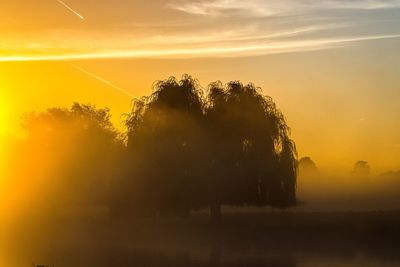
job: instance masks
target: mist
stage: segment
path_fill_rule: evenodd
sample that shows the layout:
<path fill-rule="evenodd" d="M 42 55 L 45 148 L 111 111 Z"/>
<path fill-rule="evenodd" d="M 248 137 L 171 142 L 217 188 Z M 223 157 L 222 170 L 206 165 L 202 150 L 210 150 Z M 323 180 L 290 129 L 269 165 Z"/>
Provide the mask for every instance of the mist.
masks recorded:
<path fill-rule="evenodd" d="M 363 266 L 373 258 L 382 263 L 395 266 L 400 260 L 395 252 L 397 247 L 395 240 L 399 237 L 400 172 L 394 170 L 376 174 L 369 162 L 359 159 L 350 170 L 332 171 L 320 167 L 311 157 L 298 158 L 295 144 L 284 116 L 270 97 L 262 95 L 260 89 L 251 84 L 245 85 L 236 81 L 223 85 L 219 82 L 210 84 L 207 93 L 203 92 L 195 79 L 186 75 L 180 80 L 173 77 L 155 84 L 151 95 L 132 102 L 132 109 L 122 116 L 126 129 L 118 130 L 111 122 L 111 110 L 77 102 L 68 107 L 50 108 L 41 112 L 27 112 L 21 121 L 23 131 L 20 137 L 8 142 L 1 181 L 0 226 L 0 264 L 6 266 L 107 266 L 138 265 L 167 266 L 296 266 L 301 262 L 307 266 L 325 264 L 333 260 L 348 263 L 352 266 Z M 384 243 L 384 250 L 379 250 L 373 243 Z"/>
<path fill-rule="evenodd" d="M 400 203 L 400 172 L 392 169 L 382 173 L 375 173 L 368 163 L 364 161 L 355 162 L 353 169 L 343 170 L 331 170 L 337 167 L 333 166 L 327 170 L 323 168 L 319 168 L 309 157 L 305 157 L 299 160 L 298 189 L 298 197 L 303 203 L 297 208 L 309 211 L 351 211 L 355 212 L 366 211 L 380 211 L 397 210 Z"/>

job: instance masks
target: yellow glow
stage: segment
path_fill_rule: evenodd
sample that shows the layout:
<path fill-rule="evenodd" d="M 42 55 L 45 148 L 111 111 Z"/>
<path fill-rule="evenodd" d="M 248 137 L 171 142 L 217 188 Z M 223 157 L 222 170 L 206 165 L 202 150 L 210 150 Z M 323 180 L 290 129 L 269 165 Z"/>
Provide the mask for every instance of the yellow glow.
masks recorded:
<path fill-rule="evenodd" d="M 159 6 L 153 5 L 149 9 L 145 2 L 128 1 L 123 8 L 117 8 L 115 3 L 104 1 L 94 6 L 86 1 L 56 1 L 38 6 L 34 1 L 22 1 L 24 5 L 6 1 L 0 11 L 0 111 L 0 165 L 4 163 L 5 136 L 14 138 L 20 131 L 19 125 L 21 117 L 25 112 L 42 111 L 50 107 L 69 107 L 73 102 L 88 103 L 110 108 L 115 126 L 121 130 L 121 115 L 129 111 L 132 98 L 149 95 L 154 81 L 187 73 L 198 79 L 204 88 L 214 80 L 252 82 L 273 98 L 286 117 L 301 156 L 310 156 L 322 167 L 332 166 L 350 170 L 355 161 L 362 159 L 370 162 L 376 172 L 398 168 L 400 151 L 398 138 L 400 131 L 396 123 L 399 111 L 397 107 L 399 77 L 396 71 L 400 59 L 397 52 L 400 35 L 396 27 L 382 27 L 383 30 L 369 29 L 346 16 L 327 20 L 313 19 L 308 14 L 303 21 L 283 16 L 288 23 L 282 23 L 281 19 L 262 21 L 252 19 L 255 13 L 271 14 L 296 10 L 292 5 L 277 5 L 255 1 L 260 7 L 235 1 L 229 2 L 228 11 L 234 5 L 244 12 L 226 15 L 221 6 L 215 10 L 196 2 L 191 10 L 191 4 Z M 378 5 L 373 12 L 387 12 L 385 5 Z M 314 12 L 315 6 L 300 5 L 304 8 Z"/>
<path fill-rule="evenodd" d="M 63 250 L 67 251 L 69 245 L 88 252 L 110 248 L 114 251 L 120 245 L 83 239 L 107 225 L 110 231 L 98 236 L 119 233 L 111 241 L 128 243 L 112 223 L 113 207 L 132 189 L 141 175 L 140 171 L 124 169 L 143 163 L 118 146 L 105 153 L 98 153 L 96 139 L 83 138 L 81 134 L 87 126 L 67 124 L 60 130 L 53 130 L 50 123 L 38 123 L 38 138 L 30 133 L 24 115 L 31 112 L 39 114 L 50 108 L 69 108 L 74 103 L 94 105 L 98 108 L 109 108 L 115 128 L 125 135 L 124 121 L 131 110 L 132 100 L 151 95 L 157 81 L 188 74 L 197 79 L 206 98 L 209 84 L 218 80 L 224 83 L 238 80 L 245 84 L 251 83 L 262 88 L 262 94 L 271 97 L 287 121 L 300 158 L 310 156 L 319 171 L 309 174 L 300 173 L 297 181 L 299 198 L 306 210 L 314 205 L 329 210 L 332 201 L 351 209 L 345 202 L 358 194 L 368 196 L 365 206 L 382 197 L 382 210 L 398 205 L 386 191 L 393 188 L 393 198 L 398 199 L 398 192 L 394 192 L 400 182 L 389 176 L 383 179 L 379 174 L 391 171 L 399 178 L 400 164 L 400 52 L 400 0 L 307 1 L 299 0 L 273 1 L 249 0 L 185 0 L 142 1 L 24 0 L 14 1 L 0 0 L 0 267 L 29 266 L 32 262 L 58 267 L 58 262 L 38 262 L 42 253 L 55 260 L 61 260 Z M 368 161 L 372 172 L 367 178 L 352 174 L 354 163 L 359 160 Z M 71 230 L 81 223 L 85 231 L 82 237 Z M 118 170 L 103 171 L 107 165 L 118 166 Z M 122 228 L 135 230 L 135 225 L 119 224 Z M 182 242 L 176 242 L 169 250 L 174 252 Z M 82 258 L 89 262 L 93 256 L 86 253 Z M 20 259 L 26 263 L 17 265 L 11 261 Z M 97 215 L 100 223 L 90 230 L 89 224 L 97 224 Z M 318 263 L 319 258 L 312 257 L 310 263 Z M 76 260 L 69 257 L 62 265 Z M 171 196 L 169 204 L 180 198 Z M 201 251 L 208 257 L 209 247 Z M 183 189 L 186 183 L 176 180 Z M 175 160 L 170 168 L 181 163 Z M 68 250 L 68 255 L 80 255 Z M 151 177 L 158 173 L 150 171 Z"/>
<path fill-rule="evenodd" d="M 4 171 L 6 148 L 6 139 L 5 141 L 6 132 L 8 128 L 8 124 L 9 108 L 7 103 L 6 103 L 4 90 L 1 84 L 0 85 L 0 187 L 2 183 L 2 177 L 5 175 L 2 175 Z"/>
<path fill-rule="evenodd" d="M 4 134 L 7 128 L 7 124 L 8 120 L 7 118 L 8 116 L 9 108 L 5 100 L 4 91 L 4 90 L 0 84 L 0 134 Z"/>

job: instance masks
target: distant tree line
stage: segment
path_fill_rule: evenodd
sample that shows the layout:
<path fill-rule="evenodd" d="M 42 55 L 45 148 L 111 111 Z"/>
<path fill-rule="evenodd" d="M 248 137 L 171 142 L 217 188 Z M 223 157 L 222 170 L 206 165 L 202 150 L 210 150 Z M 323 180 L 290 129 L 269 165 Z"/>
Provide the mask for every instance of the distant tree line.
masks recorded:
<path fill-rule="evenodd" d="M 126 132 L 122 135 L 111 125 L 109 109 L 98 109 L 92 105 L 74 104 L 70 109 L 54 108 L 42 113 L 29 115 L 25 120 L 26 137 L 21 149 L 28 154 L 34 150 L 38 156 L 33 161 L 55 158 L 60 154 L 57 168 L 52 162 L 54 178 L 51 182 L 62 187 L 48 192 L 64 196 L 66 204 L 71 201 L 79 203 L 90 199 L 90 203 L 109 206 L 112 216 L 146 216 L 163 215 L 188 216 L 192 210 L 210 208 L 212 218 L 217 221 L 221 215 L 221 205 L 289 207 L 296 204 L 296 190 L 297 156 L 294 142 L 290 138 L 290 130 L 283 116 L 271 98 L 262 95 L 260 89 L 251 84 L 245 85 L 237 81 L 230 82 L 224 86 L 220 82 L 210 83 L 206 96 L 195 79 L 185 74 L 180 81 L 173 77 L 157 82 L 151 95 L 134 101 L 132 110 L 125 117 Z"/>

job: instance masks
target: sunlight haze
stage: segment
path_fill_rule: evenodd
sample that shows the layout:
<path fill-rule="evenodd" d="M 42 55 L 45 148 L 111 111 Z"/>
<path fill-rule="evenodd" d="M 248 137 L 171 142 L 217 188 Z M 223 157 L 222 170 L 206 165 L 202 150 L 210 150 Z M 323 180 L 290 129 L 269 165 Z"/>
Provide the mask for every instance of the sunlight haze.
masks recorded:
<path fill-rule="evenodd" d="M 371 267 L 400 267 L 400 0 L 10 0 L 0 0 L 0 267 L 118 267 L 122 266 L 197 267 L 251 267 L 260 266 L 310 267 L 323 266 Z"/>
<path fill-rule="evenodd" d="M 218 79 L 224 82 L 238 79 L 262 87 L 264 94 L 272 96 L 286 116 L 300 155 L 310 155 L 321 165 L 331 168 L 349 169 L 359 159 L 369 160 L 375 172 L 399 168 L 400 150 L 399 146 L 400 78 L 398 74 L 400 38 L 400 1 L 325 0 L 315 3 L 308 1 L 230 1 L 220 0 L 198 1 L 78 1 L 74 0 L 66 1 L 51 0 L 29 1 L 4 1 L 0 13 L 0 78 L 2 113 L 0 117 L 0 137 L 18 130 L 19 121 L 24 112 L 41 111 L 51 106 L 68 106 L 75 101 L 110 107 L 116 127 L 121 128 L 121 115 L 129 111 L 132 98 L 129 94 L 139 97 L 150 93 L 154 81 L 187 73 L 198 79 L 203 86 Z"/>

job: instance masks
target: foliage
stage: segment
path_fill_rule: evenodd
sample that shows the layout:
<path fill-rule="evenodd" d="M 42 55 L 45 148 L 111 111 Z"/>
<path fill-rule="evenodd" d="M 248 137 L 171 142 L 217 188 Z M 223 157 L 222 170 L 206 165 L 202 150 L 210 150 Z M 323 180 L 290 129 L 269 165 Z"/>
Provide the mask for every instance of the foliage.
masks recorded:
<path fill-rule="evenodd" d="M 107 191 L 111 178 L 115 171 L 116 163 L 123 150 L 123 146 L 118 133 L 113 127 L 110 118 L 110 113 L 108 109 L 98 109 L 94 106 L 75 103 L 71 108 L 51 108 L 44 112 L 27 114 L 22 122 L 25 133 L 25 137 L 18 151 L 19 160 L 24 163 L 24 171 L 38 184 L 47 185 L 40 193 L 44 200 L 57 199 L 57 201 L 50 201 L 51 205 L 57 206 L 64 205 L 85 205 L 91 203 L 106 204 L 108 200 Z M 17 177 L 22 175 L 14 175 Z"/>
<path fill-rule="evenodd" d="M 125 184 L 124 188 L 132 188 L 132 193 L 128 190 L 127 194 L 136 199 L 132 203 L 142 203 L 136 208 L 157 213 L 187 214 L 191 209 L 202 208 L 211 205 L 248 205 L 285 207 L 295 204 L 296 172 L 296 151 L 294 143 L 289 137 L 290 131 L 281 112 L 277 108 L 271 98 L 261 95 L 260 89 L 251 84 L 245 86 L 239 82 L 230 82 L 225 87 L 219 82 L 211 83 L 205 99 L 196 80 L 186 75 L 178 82 L 174 77 L 156 83 L 154 91 L 152 95 L 134 103 L 133 108 L 126 121 L 129 159 L 131 168 L 130 179 L 131 184 Z"/>

